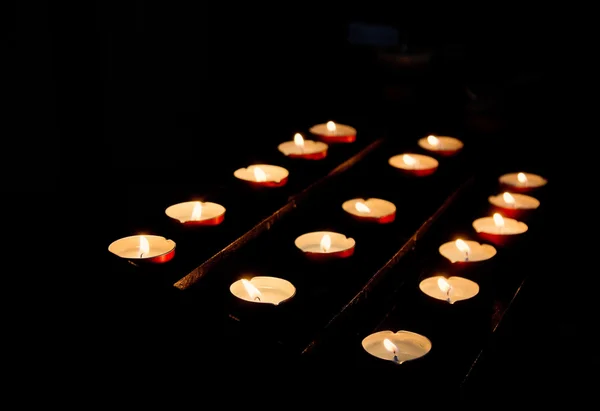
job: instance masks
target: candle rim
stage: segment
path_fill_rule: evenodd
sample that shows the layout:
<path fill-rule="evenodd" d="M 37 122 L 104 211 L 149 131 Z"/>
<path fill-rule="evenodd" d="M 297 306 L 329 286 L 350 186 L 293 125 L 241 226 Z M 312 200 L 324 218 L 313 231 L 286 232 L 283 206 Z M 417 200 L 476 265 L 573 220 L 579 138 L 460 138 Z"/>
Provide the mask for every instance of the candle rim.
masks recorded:
<path fill-rule="evenodd" d="M 462 240 L 468 245 L 470 249 L 469 258 L 469 262 L 479 262 L 486 261 L 494 257 L 498 253 L 495 247 L 489 244 L 483 243 L 473 240 Z M 455 239 L 444 243 L 438 247 L 438 251 L 441 255 L 449 260 L 454 263 L 457 262 L 464 262 L 464 260 L 452 260 L 443 253 L 447 250 L 454 250 L 461 251 L 456 248 Z M 492 253 L 486 258 L 477 260 L 472 258 L 477 254 L 475 250 L 481 251 L 482 250 L 488 250 L 489 253 Z"/>
<path fill-rule="evenodd" d="M 176 247 L 175 241 L 159 235 L 149 234 L 137 234 L 120 238 L 110 243 L 107 250 L 121 258 L 141 260 L 149 259 L 165 255 L 173 251 Z M 168 244 L 169 247 L 164 251 L 157 254 L 151 254 L 147 256 L 140 257 L 140 256 L 123 257 L 118 251 L 122 252 L 125 250 L 115 249 L 115 247 L 127 245 L 128 242 L 135 240 L 139 243 L 139 238 L 143 236 L 146 238 L 150 246 L 150 251 L 156 250 L 157 246 L 153 245 L 153 241 L 160 241 L 164 244 Z"/>
<path fill-rule="evenodd" d="M 371 198 L 366 199 L 362 198 L 355 198 L 347 200 L 342 203 L 342 209 L 350 214 L 358 216 L 364 216 L 375 217 L 380 218 L 395 213 L 397 209 L 394 203 L 390 201 L 384 199 L 378 198 Z M 372 207 L 368 207 L 371 209 L 371 213 L 367 214 L 361 214 L 356 211 L 353 206 L 358 202 L 362 202 L 364 204 L 368 206 L 369 200 L 373 205 L 373 202 L 380 203 L 384 207 L 388 207 L 391 209 L 383 213 L 374 213 L 373 210 L 376 206 Z"/>
<path fill-rule="evenodd" d="M 438 274 L 433 276 L 425 278 L 419 282 L 419 288 L 423 293 L 432 298 L 440 300 L 446 300 L 442 297 L 439 298 L 430 294 L 429 295 L 424 287 L 430 283 L 437 283 L 438 278 L 445 278 L 451 286 L 455 289 L 452 283 L 458 281 L 467 284 L 475 289 L 475 293 L 465 298 L 460 298 L 461 296 L 459 294 L 458 298 L 453 298 L 454 302 L 462 301 L 467 300 L 473 298 L 478 295 L 480 291 L 480 287 L 478 283 L 474 281 L 464 277 L 454 275 L 447 277 L 441 274 Z M 435 286 L 431 288 L 435 289 Z"/>
<path fill-rule="evenodd" d="M 255 276 L 250 278 L 240 278 L 237 280 L 230 284 L 229 290 L 232 295 L 245 301 L 256 303 L 269 304 L 277 306 L 289 300 L 295 296 L 297 292 L 296 287 L 290 281 L 283 278 L 271 276 Z M 285 288 L 281 287 L 276 289 L 284 291 L 288 290 L 292 293 L 284 293 L 286 297 L 279 302 L 263 301 L 255 301 L 244 298 L 234 292 L 240 286 L 243 290 L 244 288 L 242 280 L 247 280 L 260 291 L 261 290 L 260 286 L 253 281 L 255 279 L 259 282 L 263 280 L 267 280 L 273 283 L 277 283 L 282 284 Z M 274 287 L 270 287 L 269 289 L 274 289 Z"/>
<path fill-rule="evenodd" d="M 313 154 L 322 152 L 327 151 L 329 147 L 327 143 L 321 141 L 304 139 L 304 145 L 303 149 L 300 153 L 307 154 Z M 295 154 L 296 150 L 300 149 L 293 140 L 283 142 L 278 145 L 278 150 L 284 154 L 284 155 Z M 313 150 L 309 147 L 306 146 L 312 146 Z"/>
<path fill-rule="evenodd" d="M 346 251 L 356 246 L 356 241 L 352 238 L 338 232 L 328 231 L 314 231 L 302 234 L 295 239 L 294 243 L 297 248 L 304 252 L 310 252 L 317 253 L 330 254 L 333 252 L 310 251 L 306 251 L 305 248 L 317 245 L 320 246 L 320 242 L 324 235 L 329 235 L 331 239 L 331 247 L 337 246 L 342 248 L 336 252 Z M 312 241 L 312 237 L 315 237 L 315 241 Z M 307 239 L 311 239 L 310 243 Z M 306 243 L 302 242 L 306 240 Z"/>
<path fill-rule="evenodd" d="M 399 330 L 395 332 L 388 330 L 382 330 L 370 334 L 363 338 L 361 344 L 364 350 L 371 355 L 376 356 L 374 357 L 385 359 L 374 354 L 370 349 L 371 348 L 383 343 L 383 339 L 387 338 L 396 345 L 399 345 L 394 342 L 395 337 L 401 336 L 412 337 L 412 339 L 399 340 L 403 342 L 410 341 L 417 348 L 422 351 L 421 355 L 411 358 L 409 358 L 403 361 L 409 361 L 421 358 L 428 354 L 431 350 L 433 345 L 429 338 L 421 334 L 412 331 L 404 330 Z"/>
<path fill-rule="evenodd" d="M 520 193 L 515 193 L 508 191 L 509 194 L 515 198 L 515 207 L 503 207 L 506 208 L 521 210 L 530 210 L 537 209 L 541 204 L 540 200 L 532 196 Z M 503 196 L 505 192 L 497 194 L 488 197 L 488 201 L 492 204 L 501 207 L 509 204 L 504 201 Z M 518 198 L 525 202 L 532 202 L 534 206 L 532 207 L 523 207 L 523 203 L 519 204 Z M 502 201 L 495 201 L 500 200 Z"/>
<path fill-rule="evenodd" d="M 405 170 L 423 170 L 428 169 L 435 168 L 439 167 L 439 161 L 435 158 L 428 155 L 409 152 L 405 152 L 393 156 L 388 159 L 388 163 L 393 167 Z M 416 160 L 415 168 L 401 167 L 401 164 L 407 165 L 402 160 L 404 155 L 408 155 L 412 157 Z M 432 164 L 427 167 L 417 168 L 423 164 L 423 161 L 427 162 Z"/>
<path fill-rule="evenodd" d="M 278 179 L 271 179 L 267 178 L 266 182 L 279 182 L 283 180 L 289 176 L 289 170 L 281 166 L 270 164 L 251 164 L 250 166 L 244 167 L 239 168 L 234 171 L 234 176 L 237 178 L 245 181 L 256 182 L 253 171 L 255 167 L 261 168 L 267 175 L 267 169 L 281 173 L 281 176 L 278 176 Z M 249 178 L 245 178 L 248 174 Z M 264 183 L 263 181 L 258 183 Z"/>
<path fill-rule="evenodd" d="M 502 220 L 503 218 L 506 228 L 506 223 L 515 224 L 520 229 L 524 231 L 499 233 L 482 230 L 480 225 L 486 223 L 491 220 L 494 224 L 493 217 L 488 216 L 486 217 L 482 217 L 475 219 L 472 223 L 473 228 L 479 233 L 485 233 L 505 236 L 522 234 L 528 231 L 528 225 L 521 221 L 513 218 L 502 216 Z"/>
<path fill-rule="evenodd" d="M 183 223 L 187 222 L 196 221 L 202 221 L 214 218 L 224 214 L 226 212 L 226 208 L 221 204 L 208 201 L 206 202 L 198 200 L 191 200 L 189 201 L 181 202 L 173 204 L 169 206 L 165 209 L 165 214 L 169 217 L 173 219 L 177 220 Z M 182 219 L 172 214 L 178 208 L 182 208 L 196 203 L 200 202 L 202 206 L 202 214 L 200 220 Z M 219 209 L 218 210 L 217 214 L 207 216 L 204 214 L 207 207 L 210 211 L 211 208 Z M 192 210 L 193 212 L 193 205 Z"/>
<path fill-rule="evenodd" d="M 428 136 L 423 137 L 418 140 L 418 145 L 423 148 L 433 151 L 458 151 L 464 147 L 464 142 L 456 137 L 441 135 L 431 134 L 426 135 Z M 438 139 L 440 143 L 437 147 L 430 144 L 427 138 L 432 135 Z M 457 143 L 457 147 L 452 147 L 450 148 L 442 146 L 442 141 Z"/>

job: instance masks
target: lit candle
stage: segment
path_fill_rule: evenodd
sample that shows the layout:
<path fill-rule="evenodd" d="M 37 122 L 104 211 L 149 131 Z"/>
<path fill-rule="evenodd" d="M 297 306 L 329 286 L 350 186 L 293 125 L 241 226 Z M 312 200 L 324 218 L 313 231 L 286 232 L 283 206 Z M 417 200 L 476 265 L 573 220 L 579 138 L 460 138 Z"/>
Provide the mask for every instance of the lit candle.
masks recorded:
<path fill-rule="evenodd" d="M 190 201 L 176 204 L 169 206 L 165 211 L 166 215 L 172 219 L 177 221 L 186 226 L 212 226 L 217 225 L 223 222 L 226 209 L 220 204 L 210 202 Z"/>
<path fill-rule="evenodd" d="M 357 132 L 356 129 L 350 126 L 342 124 L 337 124 L 332 121 L 328 121 L 327 123 L 315 125 L 309 129 L 310 133 L 317 136 L 322 140 L 328 143 L 350 143 L 355 141 Z"/>
<path fill-rule="evenodd" d="M 419 287 L 422 292 L 428 296 L 438 300 L 446 301 L 450 304 L 454 304 L 455 302 L 469 299 L 475 297 L 479 292 L 479 285 L 476 283 L 468 279 L 460 277 L 452 277 L 446 278 L 443 276 L 434 276 L 423 280 L 420 282 Z"/>
<path fill-rule="evenodd" d="M 497 251 L 493 246 L 486 244 L 481 244 L 475 241 L 466 241 L 458 238 L 457 240 L 445 243 L 440 246 L 439 249 L 440 254 L 449 260 L 453 263 L 460 262 L 478 262 L 487 260 L 495 256 Z"/>
<path fill-rule="evenodd" d="M 502 175 L 499 179 L 500 184 L 504 187 L 509 191 L 523 192 L 530 191 L 543 186 L 547 184 L 547 180 L 539 175 L 530 173 L 519 172 L 517 173 L 510 173 Z"/>
<path fill-rule="evenodd" d="M 317 260 L 323 260 L 336 259 L 349 257 L 354 254 L 355 244 L 355 240 L 339 233 L 327 231 L 320 231 L 307 233 L 300 236 L 295 239 L 295 245 L 309 258 Z"/>
<path fill-rule="evenodd" d="M 395 220 L 396 210 L 396 206 L 391 202 L 381 199 L 375 198 L 365 199 L 357 198 L 346 201 L 342 204 L 342 208 L 355 219 L 360 221 L 373 222 L 381 224 L 391 223 Z"/>
<path fill-rule="evenodd" d="M 409 153 L 411 154 L 402 154 L 391 157 L 388 161 L 391 166 L 396 168 L 407 174 L 417 176 L 425 176 L 433 174 L 437 170 L 439 163 L 435 158 L 423 155 Z"/>
<path fill-rule="evenodd" d="M 422 148 L 436 154 L 443 156 L 451 156 L 456 154 L 462 149 L 464 145 L 462 141 L 456 138 L 447 136 L 441 136 L 429 135 L 418 140 L 418 145 Z"/>
<path fill-rule="evenodd" d="M 305 140 L 300 133 L 296 133 L 293 141 L 284 142 L 279 145 L 278 148 L 283 154 L 291 158 L 296 158 L 316 160 L 325 158 L 327 155 L 328 145 L 324 142 L 309 140 Z"/>
<path fill-rule="evenodd" d="M 122 238 L 112 242 L 109 246 L 108 250 L 119 257 L 134 262 L 164 263 L 169 261 L 174 257 L 176 244 L 173 240 L 169 240 L 162 236 L 150 235 L 135 235 Z"/>
<path fill-rule="evenodd" d="M 240 168 L 234 172 L 234 176 L 239 179 L 247 182 L 254 186 L 273 187 L 279 187 L 285 185 L 287 182 L 289 173 L 287 169 L 274 165 L 259 164 L 255 165 L 252 165 L 246 168 Z"/>
<path fill-rule="evenodd" d="M 488 200 L 492 206 L 504 215 L 511 218 L 525 218 L 533 210 L 537 209 L 540 205 L 540 201 L 533 197 L 523 194 L 504 192 L 503 194 L 499 194 L 495 196 L 490 196 Z"/>
<path fill-rule="evenodd" d="M 505 245 L 517 235 L 525 233 L 528 229 L 528 226 L 524 223 L 511 218 L 504 218 L 500 213 L 496 213 L 491 217 L 485 217 L 474 220 L 472 224 L 479 236 L 483 239 L 497 245 Z"/>
<path fill-rule="evenodd" d="M 395 333 L 390 330 L 376 332 L 366 337 L 362 341 L 363 349 L 372 356 L 398 364 L 423 357 L 431 350 L 432 346 L 431 342 L 428 338 L 416 333 L 402 330 Z"/>
<path fill-rule="evenodd" d="M 254 303 L 270 304 L 276 306 L 291 299 L 296 294 L 296 288 L 288 281 L 280 278 L 263 276 L 259 276 L 249 279 L 241 279 L 235 282 L 230 285 L 230 292 L 236 297 L 242 300 Z"/>

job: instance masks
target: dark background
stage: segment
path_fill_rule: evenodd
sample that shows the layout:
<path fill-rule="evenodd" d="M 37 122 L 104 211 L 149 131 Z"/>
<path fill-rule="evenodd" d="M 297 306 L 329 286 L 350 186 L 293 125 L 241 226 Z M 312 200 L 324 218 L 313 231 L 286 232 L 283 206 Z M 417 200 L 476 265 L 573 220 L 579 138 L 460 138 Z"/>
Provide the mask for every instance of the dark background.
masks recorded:
<path fill-rule="evenodd" d="M 573 54 L 566 53 L 570 20 L 559 11 L 492 7 L 475 11 L 472 7 L 439 9 L 439 5 L 377 2 L 355 5 L 267 4 L 263 5 L 230 3 L 181 5 L 143 1 L 120 4 L 97 2 L 93 5 L 11 4 L 8 26 L 9 107 L 3 153 L 4 192 L 11 194 L 10 211 L 28 215 L 43 206 L 44 214 L 54 216 L 42 228 L 68 238 L 72 229 L 111 233 L 122 221 L 120 202 L 140 174 L 152 176 L 158 186 L 173 179 L 194 180 L 199 186 L 259 148 L 270 146 L 313 124 L 331 119 L 367 127 L 383 124 L 397 130 L 399 120 L 416 129 L 433 117 L 448 130 L 471 130 L 490 140 L 489 148 L 499 155 L 527 158 L 533 168 L 545 170 L 557 187 L 562 186 L 561 168 L 554 167 L 561 145 L 547 143 L 564 138 L 568 123 L 565 95 L 571 83 Z M 581 338 L 594 299 L 574 299 L 585 307 L 567 305 L 560 318 L 552 313 L 529 337 L 538 342 L 547 327 L 573 327 Z M 534 310 L 516 330 L 528 329 L 540 316 Z M 579 262 L 559 263 L 556 268 L 578 269 Z M 95 218 L 82 228 L 81 217 L 92 212 Z M 556 231 L 572 230 L 567 219 Z M 104 240 L 97 248 L 105 252 Z M 568 286 L 564 295 L 573 295 Z"/>

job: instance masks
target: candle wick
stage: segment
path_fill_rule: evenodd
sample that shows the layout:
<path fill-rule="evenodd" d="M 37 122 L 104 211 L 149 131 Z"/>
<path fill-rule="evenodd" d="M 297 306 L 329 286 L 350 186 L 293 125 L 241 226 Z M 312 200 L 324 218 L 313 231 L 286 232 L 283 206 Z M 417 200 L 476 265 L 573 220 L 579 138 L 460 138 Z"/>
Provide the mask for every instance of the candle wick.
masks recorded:
<path fill-rule="evenodd" d="M 450 295 L 451 289 L 450 287 L 447 292 L 447 302 L 450 303 L 451 303 L 451 299 Z"/>
<path fill-rule="evenodd" d="M 145 252 L 141 252 L 139 258 L 142 258 L 144 253 Z"/>
<path fill-rule="evenodd" d="M 257 296 L 253 299 L 256 301 L 262 302 L 261 301 L 261 300 L 259 296 Z"/>
<path fill-rule="evenodd" d="M 395 352 L 394 353 L 393 362 L 395 363 L 399 363 L 399 360 Z"/>
<path fill-rule="evenodd" d="M 469 261 L 469 253 L 467 250 L 465 253 L 465 261 Z"/>

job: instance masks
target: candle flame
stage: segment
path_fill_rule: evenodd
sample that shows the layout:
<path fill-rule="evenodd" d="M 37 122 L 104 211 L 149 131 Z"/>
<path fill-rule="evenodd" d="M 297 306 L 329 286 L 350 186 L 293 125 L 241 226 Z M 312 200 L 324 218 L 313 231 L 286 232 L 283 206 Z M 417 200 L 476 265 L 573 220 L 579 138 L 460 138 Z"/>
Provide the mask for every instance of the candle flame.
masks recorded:
<path fill-rule="evenodd" d="M 249 281 L 245 279 L 241 279 L 242 283 L 251 300 L 260 300 L 262 296 L 261 292 Z"/>
<path fill-rule="evenodd" d="M 139 246 L 140 258 L 145 254 L 148 254 L 150 250 L 150 247 L 148 239 L 144 236 L 140 236 Z"/>
<path fill-rule="evenodd" d="M 254 172 L 255 180 L 258 182 L 265 182 L 267 178 L 266 173 L 259 167 L 254 167 Z"/>
<path fill-rule="evenodd" d="M 406 165 L 410 166 L 414 166 L 417 162 L 417 160 L 413 157 L 407 154 L 404 154 L 403 157 L 403 161 Z"/>
<path fill-rule="evenodd" d="M 333 121 L 329 121 L 326 123 L 326 127 L 329 132 L 335 132 L 336 130 L 336 125 Z"/>
<path fill-rule="evenodd" d="M 327 234 L 325 234 L 322 238 L 320 242 L 320 246 L 323 252 L 327 252 L 330 250 L 331 246 L 331 237 Z"/>
<path fill-rule="evenodd" d="M 503 198 L 506 204 L 514 206 L 516 202 L 515 199 L 510 193 L 506 192 L 503 194 Z"/>
<path fill-rule="evenodd" d="M 466 253 L 470 252 L 470 248 L 466 242 L 461 239 L 457 239 L 455 242 L 456 247 L 462 252 Z"/>
<path fill-rule="evenodd" d="M 449 293 L 449 292 L 452 288 L 452 287 L 448 281 L 443 277 L 440 277 L 438 280 L 438 286 L 443 293 Z"/>
<path fill-rule="evenodd" d="M 304 140 L 301 134 L 300 133 L 296 133 L 294 136 L 294 142 L 297 147 L 303 148 L 304 146 Z"/>
<path fill-rule="evenodd" d="M 503 217 L 498 213 L 494 213 L 493 217 L 494 223 L 496 226 L 496 227 L 500 228 L 504 227 L 505 223 Z"/>
<path fill-rule="evenodd" d="M 194 221 L 198 221 L 201 219 L 202 213 L 202 206 L 200 202 L 196 202 L 193 209 L 191 216 L 191 220 Z"/>
<path fill-rule="evenodd" d="M 369 207 L 365 204 L 361 202 L 356 202 L 355 205 L 356 210 L 363 213 L 370 213 L 371 211 Z"/>
<path fill-rule="evenodd" d="M 526 184 L 528 180 L 526 175 L 524 173 L 520 172 L 519 172 L 517 176 L 518 181 L 523 184 Z"/>
<path fill-rule="evenodd" d="M 428 143 L 432 146 L 437 147 L 439 144 L 439 140 L 436 136 L 432 135 L 429 135 L 427 138 Z"/>
<path fill-rule="evenodd" d="M 387 350 L 391 353 L 396 354 L 398 350 L 397 346 L 391 341 L 387 338 L 383 340 L 383 344 L 386 349 Z"/>

